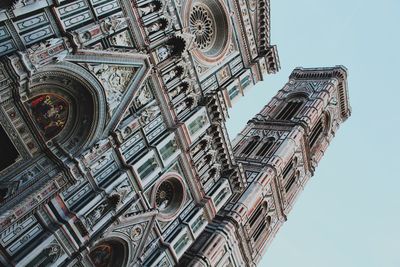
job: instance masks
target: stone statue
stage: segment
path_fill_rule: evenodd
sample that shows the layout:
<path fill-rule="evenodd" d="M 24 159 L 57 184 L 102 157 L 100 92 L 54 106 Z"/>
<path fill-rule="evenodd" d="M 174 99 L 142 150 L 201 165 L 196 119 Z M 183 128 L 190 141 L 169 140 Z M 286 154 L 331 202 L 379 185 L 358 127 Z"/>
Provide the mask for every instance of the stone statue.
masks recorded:
<path fill-rule="evenodd" d="M 164 83 L 167 83 L 180 76 L 183 74 L 183 67 L 178 65 L 178 66 L 171 70 L 167 73 L 163 75 L 163 79 Z"/>
<path fill-rule="evenodd" d="M 160 1 L 156 0 L 149 3 L 148 4 L 138 8 L 139 9 L 137 9 L 140 15 L 141 16 L 143 17 L 151 13 L 157 12 L 160 11 L 161 7 L 162 7 L 162 3 Z"/>
<path fill-rule="evenodd" d="M 126 19 L 123 17 L 116 16 L 112 17 L 108 17 L 101 22 L 100 24 L 101 30 L 102 28 L 103 33 L 107 34 L 111 34 L 117 31 L 122 28 L 126 25 Z"/>
<path fill-rule="evenodd" d="M 170 46 L 166 45 L 164 46 L 162 46 L 157 49 L 157 56 L 159 60 L 159 61 L 163 61 L 168 58 L 171 54 L 171 50 Z"/>
<path fill-rule="evenodd" d="M 190 87 L 189 89 L 189 84 L 187 82 L 183 82 L 177 86 L 169 92 L 169 95 L 171 99 L 175 98 L 177 96 L 182 93 L 187 93 L 187 91 L 191 92 L 192 88 Z"/>
<path fill-rule="evenodd" d="M 165 30 L 166 29 L 168 25 L 168 21 L 164 18 L 162 18 L 160 19 L 146 27 L 146 30 L 148 34 L 151 34 L 156 32 Z"/>

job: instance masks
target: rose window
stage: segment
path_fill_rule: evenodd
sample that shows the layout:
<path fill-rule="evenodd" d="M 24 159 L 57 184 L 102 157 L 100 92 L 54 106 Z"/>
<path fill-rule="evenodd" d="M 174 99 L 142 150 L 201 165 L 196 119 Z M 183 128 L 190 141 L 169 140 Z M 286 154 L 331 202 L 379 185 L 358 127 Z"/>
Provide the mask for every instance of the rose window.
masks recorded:
<path fill-rule="evenodd" d="M 229 48 L 232 33 L 230 21 L 226 6 L 224 5 L 222 1 L 216 0 L 196 0 L 188 2 L 185 14 L 188 14 L 185 18 L 187 28 L 194 37 L 194 43 L 197 48 L 193 52 L 197 59 L 206 64 L 218 62 L 224 58 Z"/>
<path fill-rule="evenodd" d="M 190 15 L 190 21 L 189 25 L 191 33 L 195 35 L 195 41 L 197 45 L 200 49 L 204 50 L 210 47 L 212 43 L 214 36 L 214 31 L 213 29 L 215 24 L 213 20 L 209 11 L 205 7 L 197 5 L 193 7 L 193 9 Z"/>
<path fill-rule="evenodd" d="M 184 202 L 185 196 L 185 192 L 183 184 L 181 178 L 177 175 L 173 174 L 167 178 L 162 181 L 155 189 L 154 196 L 155 207 L 159 210 L 159 218 L 162 220 L 169 220 L 175 216 L 179 211 Z"/>
<path fill-rule="evenodd" d="M 169 205 L 173 199 L 173 186 L 170 181 L 166 181 L 162 183 L 158 189 L 156 195 L 156 201 L 157 207 L 159 207 L 161 209 L 166 209 Z"/>

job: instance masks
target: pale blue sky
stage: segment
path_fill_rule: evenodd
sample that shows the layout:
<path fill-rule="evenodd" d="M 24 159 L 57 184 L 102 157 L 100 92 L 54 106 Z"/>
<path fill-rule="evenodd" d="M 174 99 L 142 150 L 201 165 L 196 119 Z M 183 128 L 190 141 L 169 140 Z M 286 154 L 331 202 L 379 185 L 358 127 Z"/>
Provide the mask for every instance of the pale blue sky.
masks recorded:
<path fill-rule="evenodd" d="M 281 267 L 400 267 L 400 261 L 400 116 L 400 90 L 398 80 L 400 76 L 400 0 L 336 0 L 271 0 L 272 30 L 272 43 L 277 44 L 282 68 L 279 73 L 258 84 L 240 100 L 230 112 L 231 117 L 228 126 L 232 138 L 254 114 L 258 112 L 287 81 L 288 76 L 296 66 L 315 67 L 345 65 L 349 71 L 348 80 L 352 117 L 342 125 L 313 177 L 300 197 L 290 215 L 266 253 L 260 266 Z"/>

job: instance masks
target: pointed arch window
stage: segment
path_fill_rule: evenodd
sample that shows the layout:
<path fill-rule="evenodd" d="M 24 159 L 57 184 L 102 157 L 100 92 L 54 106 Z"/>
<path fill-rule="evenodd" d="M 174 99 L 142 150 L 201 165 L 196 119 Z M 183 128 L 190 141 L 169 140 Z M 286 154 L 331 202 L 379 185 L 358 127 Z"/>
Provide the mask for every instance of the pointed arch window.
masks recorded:
<path fill-rule="evenodd" d="M 290 120 L 294 118 L 298 113 L 307 99 L 307 95 L 300 94 L 289 98 L 282 109 L 278 113 L 275 118 L 277 120 Z"/>
<path fill-rule="evenodd" d="M 282 181 L 284 185 L 285 193 L 289 192 L 296 179 L 297 175 L 296 174 L 297 163 L 297 159 L 295 156 L 287 165 L 283 170 L 282 173 Z"/>
<path fill-rule="evenodd" d="M 250 218 L 248 223 L 249 223 L 250 228 L 253 227 L 258 218 L 260 218 L 260 215 L 268 209 L 268 206 L 266 202 L 260 205 L 259 205 L 255 212 L 254 212 Z"/>
<path fill-rule="evenodd" d="M 296 176 L 294 172 L 293 172 L 286 184 L 285 187 L 285 192 L 288 193 L 292 187 L 296 179 Z"/>
<path fill-rule="evenodd" d="M 256 136 L 250 139 L 250 140 L 242 151 L 241 153 L 245 156 L 246 156 L 250 155 L 259 143 L 260 139 L 260 137 L 258 136 Z"/>
<path fill-rule="evenodd" d="M 315 125 L 310 135 L 309 140 L 310 147 L 313 148 L 319 138 L 323 132 L 323 121 L 324 120 L 320 119 L 316 126 Z"/>
<path fill-rule="evenodd" d="M 268 138 L 258 150 L 256 154 L 257 157 L 263 157 L 267 155 L 271 150 L 271 147 L 272 149 L 274 142 L 275 144 L 275 139 L 273 137 L 269 137 L 271 138 Z"/>
<path fill-rule="evenodd" d="M 249 219 L 247 224 L 249 228 L 249 232 L 251 237 L 254 242 L 256 242 L 261 239 L 259 238 L 267 233 L 267 229 L 268 229 L 271 221 L 271 217 L 267 215 L 269 207 L 267 202 L 263 201 L 257 208 L 254 212 Z"/>

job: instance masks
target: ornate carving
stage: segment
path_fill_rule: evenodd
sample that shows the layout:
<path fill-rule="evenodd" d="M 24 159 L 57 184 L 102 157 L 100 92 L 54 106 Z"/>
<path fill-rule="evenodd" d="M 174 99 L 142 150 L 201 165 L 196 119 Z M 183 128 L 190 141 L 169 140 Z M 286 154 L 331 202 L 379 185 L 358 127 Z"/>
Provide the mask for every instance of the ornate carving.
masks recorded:
<path fill-rule="evenodd" d="M 210 14 L 209 10 L 204 6 L 197 5 L 194 6 L 190 15 L 190 23 L 189 21 L 190 32 L 195 35 L 195 40 L 196 44 L 200 49 L 205 50 L 209 48 L 212 44 L 214 37 L 215 39 L 214 33 L 215 23 Z"/>
<path fill-rule="evenodd" d="M 84 220 L 87 226 L 87 227 L 91 228 L 92 227 L 108 212 L 112 210 L 115 210 L 117 206 L 121 199 L 121 197 L 117 194 L 113 194 L 86 215 Z"/>
<path fill-rule="evenodd" d="M 158 115 L 160 111 L 158 106 L 157 105 L 153 105 L 148 107 L 142 112 L 140 117 L 139 120 L 142 124 L 147 124 L 150 122 Z"/>
<path fill-rule="evenodd" d="M 133 226 L 131 230 L 131 235 L 130 235 L 133 241 L 139 241 L 142 237 L 144 233 L 144 224 L 138 224 L 134 226 Z"/>
<path fill-rule="evenodd" d="M 112 65 L 103 64 L 93 65 L 87 64 L 88 68 L 100 81 L 103 85 L 105 89 L 106 97 L 109 109 L 109 114 L 112 115 L 115 110 L 122 99 L 122 97 L 126 90 L 131 80 L 135 73 L 135 67 L 128 67 Z"/>
<path fill-rule="evenodd" d="M 127 26 L 127 23 L 126 18 L 118 16 L 114 16 L 112 17 L 108 17 L 101 22 L 100 25 L 101 28 L 103 32 L 107 34 L 111 34 Z"/>
<path fill-rule="evenodd" d="M 144 106 L 148 103 L 154 98 L 152 93 L 149 87 L 145 85 L 139 89 L 138 94 L 135 96 L 134 101 L 137 108 Z"/>
<path fill-rule="evenodd" d="M 185 69 L 181 66 L 179 65 L 174 68 L 170 70 L 170 71 L 163 75 L 163 80 L 165 84 L 166 84 L 179 77 L 183 74 L 184 70 Z"/>
<path fill-rule="evenodd" d="M 49 39 L 45 41 L 31 47 L 24 52 L 31 63 L 36 69 L 52 61 L 57 62 L 62 61 L 69 53 L 69 45 L 65 39 L 59 38 L 52 38 L 54 39 Z"/>
<path fill-rule="evenodd" d="M 146 27 L 148 34 L 152 34 L 158 32 L 158 31 L 162 31 L 166 29 L 168 25 L 168 20 L 164 18 L 162 18 L 160 19 Z"/>

